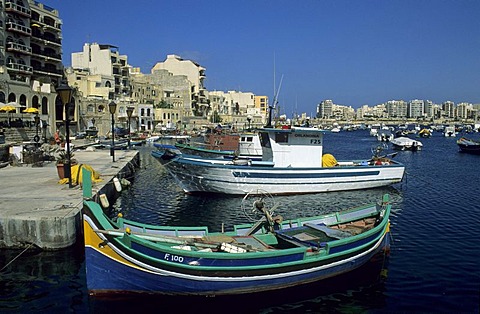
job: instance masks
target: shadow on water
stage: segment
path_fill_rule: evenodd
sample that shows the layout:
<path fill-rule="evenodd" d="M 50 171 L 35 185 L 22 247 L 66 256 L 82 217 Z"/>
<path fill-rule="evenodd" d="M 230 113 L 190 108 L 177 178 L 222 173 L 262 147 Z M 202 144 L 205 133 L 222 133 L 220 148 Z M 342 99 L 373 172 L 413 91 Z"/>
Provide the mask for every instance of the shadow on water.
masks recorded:
<path fill-rule="evenodd" d="M 321 312 L 329 313 L 362 312 L 383 308 L 385 304 L 385 277 L 388 258 L 381 253 L 366 264 L 352 272 L 304 286 L 263 293 L 231 296 L 174 296 L 152 295 L 119 295 L 108 297 L 89 297 L 89 308 L 95 312 L 101 312 L 107 310 L 112 313 L 138 312 L 139 306 L 144 312 L 156 311 L 164 313 L 279 313 L 286 312 L 290 313 Z"/>
<path fill-rule="evenodd" d="M 83 243 L 79 243 L 71 247 L 57 251 L 44 251 L 32 248 L 19 255 L 22 250 L 2 250 L 0 257 L 0 265 L 6 268 L 2 271 L 0 283 L 0 313 L 9 311 L 19 313 L 53 311 L 60 313 L 73 312 L 84 312 L 86 303 L 88 299 L 85 283 L 85 272 Z"/>

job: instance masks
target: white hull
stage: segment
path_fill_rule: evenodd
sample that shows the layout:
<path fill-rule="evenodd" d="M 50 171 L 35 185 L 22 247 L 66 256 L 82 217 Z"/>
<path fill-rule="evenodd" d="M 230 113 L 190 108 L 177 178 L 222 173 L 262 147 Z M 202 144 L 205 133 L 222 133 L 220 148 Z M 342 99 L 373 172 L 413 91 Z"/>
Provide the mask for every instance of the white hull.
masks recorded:
<path fill-rule="evenodd" d="M 423 144 L 419 141 L 415 140 L 405 137 L 400 137 L 393 139 L 391 142 L 394 146 L 396 149 L 405 150 L 421 150 L 423 146 Z"/>
<path fill-rule="evenodd" d="M 164 162 L 164 166 L 175 179 L 180 187 L 187 193 L 206 192 L 242 195 L 258 190 L 266 191 L 272 194 L 289 194 L 312 193 L 363 189 L 387 186 L 401 181 L 404 174 L 404 166 L 399 164 L 359 166 L 342 166 L 327 168 L 279 168 L 264 166 L 244 166 L 215 162 L 211 162 L 207 159 L 198 159 L 186 157 L 177 157 L 171 160 Z"/>

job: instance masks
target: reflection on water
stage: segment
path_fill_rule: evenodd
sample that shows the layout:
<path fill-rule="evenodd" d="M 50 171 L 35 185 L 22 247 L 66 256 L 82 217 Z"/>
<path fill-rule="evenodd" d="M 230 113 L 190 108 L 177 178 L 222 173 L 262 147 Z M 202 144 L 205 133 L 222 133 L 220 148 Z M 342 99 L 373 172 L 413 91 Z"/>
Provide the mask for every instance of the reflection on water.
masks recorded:
<path fill-rule="evenodd" d="M 242 203 L 243 197 L 211 194 L 203 194 L 187 195 L 182 192 L 164 169 L 147 151 L 142 156 L 142 168 L 136 176 L 142 179 L 135 181 L 131 188 L 124 192 L 114 207 L 114 211 L 109 215 L 114 216 L 120 211 L 126 219 L 136 220 L 151 224 L 164 225 L 205 225 L 210 227 L 212 231 L 219 231 L 223 222 L 227 226 L 232 226 L 233 224 L 249 222 L 242 211 Z M 285 219 L 293 219 L 299 217 L 307 217 L 350 208 L 363 204 L 373 203 L 381 200 L 383 194 L 388 193 L 393 204 L 402 204 L 402 191 L 393 186 L 363 191 L 353 191 L 284 196 L 274 196 L 273 200 L 277 206 L 276 214 L 282 215 Z"/>
<path fill-rule="evenodd" d="M 0 287 L 1 294 L 0 299 L 0 312 L 10 311 L 20 313 L 47 311 L 53 309 L 57 312 L 84 312 L 87 301 L 87 293 L 85 285 L 85 269 L 83 263 L 83 245 L 76 245 L 67 249 L 59 251 L 45 251 L 30 249 L 16 259 L 21 251 L 17 250 L 3 250 L 0 256 L 0 263 L 1 267 L 14 260 L 1 274 Z"/>

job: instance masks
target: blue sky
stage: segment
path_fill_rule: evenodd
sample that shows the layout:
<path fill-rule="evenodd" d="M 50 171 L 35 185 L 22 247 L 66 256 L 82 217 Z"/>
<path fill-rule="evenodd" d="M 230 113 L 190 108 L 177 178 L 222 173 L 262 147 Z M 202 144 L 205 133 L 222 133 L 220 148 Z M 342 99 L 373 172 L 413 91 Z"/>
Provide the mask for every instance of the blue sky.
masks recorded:
<path fill-rule="evenodd" d="M 314 114 L 318 103 L 325 99 L 356 108 L 364 104 L 372 106 L 390 100 L 428 99 L 438 103 L 445 101 L 480 103 L 480 0 L 385 0 L 371 1 L 255 0 L 218 1 L 176 0 L 98 1 L 40 0 L 45 4 L 59 10 L 63 25 L 63 42 L 64 64 L 71 65 L 71 53 L 81 51 L 85 41 L 116 45 L 122 55 L 127 55 L 129 64 L 140 67 L 143 73 L 149 73 L 152 66 L 157 62 L 165 60 L 167 54 L 176 54 L 185 59 L 194 60 L 206 68 L 206 89 L 211 90 L 235 90 L 273 97 L 283 75 L 282 83 L 278 98 L 281 112 L 290 116 L 293 112 Z"/>

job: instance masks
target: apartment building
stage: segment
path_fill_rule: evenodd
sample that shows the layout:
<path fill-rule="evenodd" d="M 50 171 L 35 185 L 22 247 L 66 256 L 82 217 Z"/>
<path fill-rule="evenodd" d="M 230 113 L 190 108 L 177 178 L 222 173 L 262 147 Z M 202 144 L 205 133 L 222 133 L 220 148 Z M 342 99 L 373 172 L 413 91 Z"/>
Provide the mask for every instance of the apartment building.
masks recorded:
<path fill-rule="evenodd" d="M 184 75 L 191 84 L 191 93 L 190 104 L 184 104 L 187 106 L 191 107 L 192 111 L 195 116 L 207 116 L 209 110 L 208 93 L 204 85 L 204 81 L 206 77 L 205 74 L 206 69 L 195 62 L 191 60 L 184 60 L 179 56 L 171 54 L 172 55 L 168 55 L 165 61 L 156 63 L 151 70 L 152 75 L 155 71 L 162 70 L 166 70 L 175 76 Z"/>
<path fill-rule="evenodd" d="M 414 99 L 416 100 L 411 100 L 408 104 L 408 118 L 420 118 L 425 116 L 424 111 L 425 113 L 424 102 L 423 100 Z"/>
<path fill-rule="evenodd" d="M 71 62 L 73 70 L 79 72 L 84 72 L 91 76 L 96 76 L 95 84 L 85 91 L 84 96 L 96 95 L 100 92 L 96 88 L 102 89 L 102 96 L 106 96 L 109 100 L 122 99 L 127 98 L 131 96 L 130 78 L 128 60 L 127 56 L 119 53 L 118 47 L 112 45 L 93 43 L 85 43 L 81 52 L 72 53 L 71 58 Z M 109 95 L 104 95 L 106 88 Z"/>
<path fill-rule="evenodd" d="M 264 123 L 267 121 L 269 113 L 269 109 L 268 96 L 263 96 L 255 95 L 254 98 L 254 104 L 257 109 L 262 117 L 264 117 Z"/>
<path fill-rule="evenodd" d="M 14 104 L 17 108 L 15 115 L 30 107 L 39 108 L 40 118 L 54 129 L 56 120 L 63 120 L 63 108 L 60 104 L 56 105 L 57 94 L 54 89 L 62 77 L 63 73 L 62 54 L 62 21 L 57 10 L 32 0 L 5 0 L 0 2 L 0 102 Z"/>
<path fill-rule="evenodd" d="M 317 106 L 317 118 L 323 118 L 321 119 L 330 118 L 333 116 L 333 101 L 331 100 L 322 100 Z"/>

